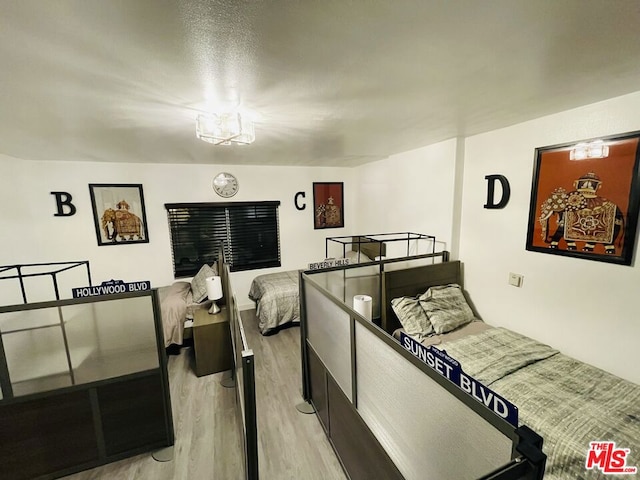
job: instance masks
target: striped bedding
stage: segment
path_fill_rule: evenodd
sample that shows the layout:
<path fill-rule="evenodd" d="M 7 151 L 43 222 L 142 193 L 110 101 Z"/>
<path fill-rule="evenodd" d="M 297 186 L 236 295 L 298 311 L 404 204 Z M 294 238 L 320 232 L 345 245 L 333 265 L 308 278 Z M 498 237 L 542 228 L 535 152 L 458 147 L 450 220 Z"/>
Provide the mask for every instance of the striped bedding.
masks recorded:
<path fill-rule="evenodd" d="M 259 321 L 260 332 L 264 335 L 274 332 L 280 326 L 293 322 L 299 322 L 299 290 L 298 283 L 299 272 L 296 270 L 260 275 L 253 280 L 248 295 L 250 299 L 256 302 L 256 315 Z"/>
<path fill-rule="evenodd" d="M 629 478 L 629 475 L 605 475 L 598 467 L 588 471 L 585 466 L 590 441 L 614 441 L 617 448 L 629 449 L 626 459 L 626 466 L 640 466 L 640 386 L 562 354 L 550 347 L 503 328 L 491 328 L 481 333 L 437 345 L 460 363 L 465 372 L 500 394 L 518 407 L 520 424 L 526 424 L 544 437 L 543 451 L 548 455 L 545 480 L 570 480 L 617 478 Z"/>

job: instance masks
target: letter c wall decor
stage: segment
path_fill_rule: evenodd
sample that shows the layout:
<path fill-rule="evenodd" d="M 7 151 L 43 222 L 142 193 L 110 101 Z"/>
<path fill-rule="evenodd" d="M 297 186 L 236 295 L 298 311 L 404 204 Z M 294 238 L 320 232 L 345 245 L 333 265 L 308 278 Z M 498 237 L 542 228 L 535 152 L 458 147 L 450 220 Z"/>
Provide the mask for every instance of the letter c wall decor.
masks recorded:
<path fill-rule="evenodd" d="M 484 177 L 488 182 L 487 193 L 487 202 L 483 207 L 487 209 L 501 209 L 506 206 L 510 198 L 510 186 L 507 178 L 502 175 L 496 174 L 488 175 Z M 500 182 L 502 190 L 502 198 L 496 203 L 494 202 L 495 192 L 495 184 L 496 180 Z"/>
<path fill-rule="evenodd" d="M 297 210 L 304 210 L 306 207 L 306 203 L 299 205 L 298 201 L 299 199 L 299 197 L 305 198 L 305 192 L 300 191 L 302 192 L 297 192 L 294 197 L 294 203 Z"/>

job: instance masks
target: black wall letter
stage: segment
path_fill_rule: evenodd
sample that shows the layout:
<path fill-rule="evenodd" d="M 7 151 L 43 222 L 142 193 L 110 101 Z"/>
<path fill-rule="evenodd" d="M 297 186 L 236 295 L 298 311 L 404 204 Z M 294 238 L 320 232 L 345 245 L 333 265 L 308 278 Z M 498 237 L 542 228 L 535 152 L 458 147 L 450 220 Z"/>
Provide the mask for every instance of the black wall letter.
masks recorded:
<path fill-rule="evenodd" d="M 485 178 L 488 182 L 487 198 L 487 202 L 484 206 L 484 208 L 491 209 L 500 209 L 506 206 L 510 197 L 510 188 L 508 180 L 502 175 L 493 174 L 495 175 L 486 175 Z M 498 203 L 494 203 L 495 183 L 496 180 L 500 182 L 502 189 L 502 197 Z"/>
<path fill-rule="evenodd" d="M 73 216 L 76 212 L 76 207 L 71 203 L 72 197 L 69 193 L 65 192 L 49 192 L 56 197 L 57 213 L 54 214 L 54 216 Z M 68 211 L 66 213 L 64 210 L 64 206 L 68 207 Z"/>
<path fill-rule="evenodd" d="M 298 192 L 295 194 L 294 201 L 297 210 L 304 210 L 306 207 L 306 203 L 302 205 L 299 205 L 298 202 L 299 197 L 305 198 L 305 192 Z"/>

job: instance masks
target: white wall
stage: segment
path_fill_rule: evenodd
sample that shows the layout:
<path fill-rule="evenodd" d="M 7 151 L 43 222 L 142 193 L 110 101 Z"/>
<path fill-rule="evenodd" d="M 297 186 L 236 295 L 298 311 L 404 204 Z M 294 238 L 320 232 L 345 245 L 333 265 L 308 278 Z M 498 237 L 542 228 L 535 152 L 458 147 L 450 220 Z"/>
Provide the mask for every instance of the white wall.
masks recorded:
<path fill-rule="evenodd" d="M 411 231 L 434 234 L 463 262 L 466 287 L 477 310 L 484 320 L 493 325 L 507 327 L 552 345 L 565 353 L 640 384 L 640 350 L 637 346 L 640 330 L 633 296 L 640 282 L 640 271 L 634 266 L 624 266 L 525 251 L 525 246 L 535 148 L 595 137 L 640 130 L 640 92 L 469 138 L 464 142 L 454 139 L 396 155 L 383 160 L 356 168 L 357 198 L 357 232 Z M 483 209 L 487 194 L 485 175 L 500 174 L 507 176 L 511 186 L 511 198 L 507 206 L 500 210 Z M 523 288 L 508 285 L 508 272 L 524 274 Z"/>
<path fill-rule="evenodd" d="M 443 242 L 446 249 L 450 249 L 453 235 L 455 212 L 454 204 L 456 180 L 455 170 L 456 160 L 456 139 L 447 141 L 391 156 L 387 159 L 364 165 L 356 168 L 356 177 L 358 185 L 357 214 L 356 225 L 360 233 L 376 233 L 410 231 L 417 233 L 435 235 L 438 241 Z"/>
<path fill-rule="evenodd" d="M 640 130 L 640 92 L 468 138 L 466 142 L 460 247 L 460 259 L 464 262 L 465 286 L 484 320 L 490 324 L 504 326 L 550 344 L 565 353 L 640 384 L 640 325 L 637 299 L 640 271 L 637 266 L 621 266 L 606 263 L 526 251 L 525 247 L 535 148 L 625 132 Z M 502 174 L 510 181 L 511 198 L 505 209 L 495 210 L 484 209 L 487 186 L 484 177 L 489 174 Z M 508 272 L 524 274 L 524 285 L 518 288 L 508 285 Z"/>
<path fill-rule="evenodd" d="M 79 260 L 89 260 L 94 284 L 111 279 L 121 279 L 127 282 L 150 280 L 153 287 L 170 284 L 173 280 L 170 242 L 165 203 L 223 201 L 211 188 L 211 180 L 220 170 L 236 174 L 240 184 L 239 192 L 232 201 L 280 200 L 279 210 L 282 262 L 282 269 L 304 268 L 309 262 L 322 260 L 324 256 L 324 238 L 329 235 L 348 235 L 353 233 L 355 193 L 353 170 L 348 168 L 276 167 L 213 165 L 165 165 L 28 161 L 0 155 L 0 199 L 1 205 L 0 265 Z M 130 183 L 143 185 L 150 243 L 98 247 L 89 192 L 88 183 Z M 344 181 L 346 228 L 313 230 L 313 196 L 312 185 L 314 181 Z M 247 296 L 251 280 L 258 274 L 274 272 L 277 268 L 233 273 L 235 291 L 241 309 L 254 306 Z M 55 217 L 56 203 L 51 191 L 64 191 L 71 194 L 78 213 L 69 217 Z M 294 205 L 294 194 L 299 191 L 306 191 L 306 210 L 298 211 Z"/>
<path fill-rule="evenodd" d="M 153 287 L 173 282 L 169 236 L 164 203 L 220 201 L 209 185 L 214 175 L 223 169 L 238 175 L 241 190 L 233 200 L 280 200 L 282 269 L 304 268 L 308 262 L 323 259 L 325 236 L 367 232 L 410 231 L 433 234 L 455 253 L 458 243 L 465 271 L 465 285 L 480 315 L 490 324 L 502 325 L 548 343 L 577 358 L 640 384 L 640 351 L 637 347 L 640 331 L 634 298 L 640 279 L 638 268 L 525 251 L 534 148 L 640 129 L 640 92 L 469 138 L 463 144 L 455 139 L 407 152 L 353 169 L 335 168 L 77 163 L 24 161 L 0 155 L 0 192 L 1 210 L 0 264 L 60 261 L 89 259 L 95 283 L 115 277 L 126 281 L 151 280 Z M 143 183 L 150 239 L 150 244 L 97 247 L 88 188 L 89 183 Z M 345 229 L 314 230 L 312 219 L 312 181 L 343 181 L 345 185 Z M 504 174 L 511 183 L 511 200 L 503 210 L 486 210 L 486 174 Z M 234 286 L 241 308 L 251 307 L 247 294 L 252 277 L 275 269 L 234 273 Z M 55 203 L 51 191 L 71 192 L 79 212 L 71 217 L 54 217 Z M 307 210 L 297 211 L 292 200 L 297 191 L 306 191 Z M 524 286 L 518 289 L 507 284 L 508 272 L 524 274 Z"/>

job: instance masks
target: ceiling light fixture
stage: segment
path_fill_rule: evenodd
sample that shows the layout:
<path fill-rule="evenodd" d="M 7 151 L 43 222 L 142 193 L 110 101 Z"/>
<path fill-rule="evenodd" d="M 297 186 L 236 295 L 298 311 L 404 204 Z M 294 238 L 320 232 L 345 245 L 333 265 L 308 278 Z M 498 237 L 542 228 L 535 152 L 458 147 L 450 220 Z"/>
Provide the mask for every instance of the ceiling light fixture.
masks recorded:
<path fill-rule="evenodd" d="M 609 156 L 609 147 L 601 140 L 597 140 L 589 143 L 578 143 L 570 152 L 570 160 L 582 160 L 590 158 L 604 158 Z"/>
<path fill-rule="evenodd" d="M 243 118 L 239 112 L 227 112 L 229 113 L 207 114 L 199 114 L 196 121 L 196 136 L 203 141 L 217 145 L 230 145 L 233 143 L 244 145 L 252 143 L 255 139 L 255 132 L 253 122 L 247 118 Z"/>

